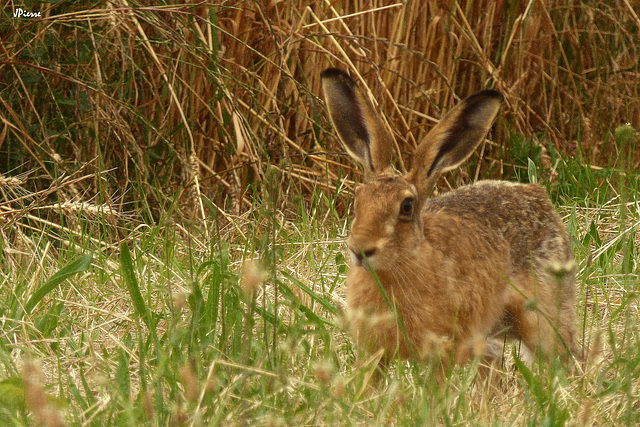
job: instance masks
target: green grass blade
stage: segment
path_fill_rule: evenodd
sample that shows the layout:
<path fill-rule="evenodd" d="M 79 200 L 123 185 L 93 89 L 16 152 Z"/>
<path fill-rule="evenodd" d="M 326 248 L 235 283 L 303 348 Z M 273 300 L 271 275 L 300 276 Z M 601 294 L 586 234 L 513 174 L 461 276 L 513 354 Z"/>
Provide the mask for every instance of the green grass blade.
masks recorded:
<path fill-rule="evenodd" d="M 533 373 L 526 365 L 518 356 L 514 350 L 512 354 L 513 356 L 514 362 L 517 369 L 521 374 L 523 378 L 528 385 L 540 408 L 545 408 L 548 400 L 548 397 L 543 385 L 539 379 L 535 377 Z"/>
<path fill-rule="evenodd" d="M 338 311 L 334 304 L 331 301 L 315 292 L 309 287 L 286 271 L 282 270 L 279 272 L 286 278 L 290 280 L 297 286 L 310 296 L 314 300 L 318 303 L 325 309 L 332 313 L 337 315 Z"/>
<path fill-rule="evenodd" d="M 4 407 L 13 408 L 24 410 L 26 406 L 25 401 L 24 386 L 22 378 L 15 376 L 10 377 L 0 381 L 0 406 Z"/>
<path fill-rule="evenodd" d="M 31 297 L 25 305 L 25 310 L 26 314 L 30 314 L 33 309 L 47 294 L 53 290 L 66 279 L 76 274 L 87 270 L 92 261 L 92 255 L 88 254 L 68 264 L 62 268 L 41 286 Z"/>
<path fill-rule="evenodd" d="M 130 251 L 126 242 L 123 242 L 121 246 L 120 257 L 121 268 L 123 276 L 134 306 L 135 310 L 151 330 L 152 329 L 149 320 L 147 308 L 144 301 L 139 288 L 138 282 L 136 278 Z"/>

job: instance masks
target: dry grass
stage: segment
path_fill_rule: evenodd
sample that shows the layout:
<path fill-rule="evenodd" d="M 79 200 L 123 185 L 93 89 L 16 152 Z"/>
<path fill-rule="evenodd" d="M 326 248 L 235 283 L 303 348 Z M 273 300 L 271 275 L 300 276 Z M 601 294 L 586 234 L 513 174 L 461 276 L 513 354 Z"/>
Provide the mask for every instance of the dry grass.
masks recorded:
<path fill-rule="evenodd" d="M 154 218 L 171 199 L 176 183 L 182 188 L 182 214 L 189 217 L 206 215 L 198 195 L 210 197 L 220 210 L 236 214 L 246 210 L 270 166 L 283 171 L 279 189 L 285 204 L 287 194 L 308 194 L 319 187 L 332 192 L 341 185 L 339 168 L 350 168 L 334 138 L 328 136 L 319 91 L 319 72 L 329 65 L 345 68 L 363 84 L 387 117 L 401 152 L 411 152 L 448 105 L 484 87 L 495 87 L 506 94 L 505 114 L 494 134 L 496 143 L 483 148 L 483 161 L 467 176 L 510 176 L 509 146 L 511 134 L 523 134 L 546 148 L 548 140 L 564 155 L 582 154 L 584 161 L 603 166 L 616 164 L 618 152 L 608 135 L 620 123 L 638 123 L 640 115 L 640 74 L 638 52 L 640 21 L 629 0 L 620 0 L 601 5 L 568 1 L 557 3 L 524 2 L 516 6 L 501 2 L 344 2 L 339 10 L 326 1 L 310 6 L 303 2 L 226 2 L 213 6 L 201 2 L 140 7 L 128 1 L 109 1 L 92 8 L 79 3 L 42 7 L 42 20 L 16 21 L 4 10 L 6 24 L 0 52 L 2 72 L 7 76 L 2 84 L 3 169 L 40 169 L 45 180 L 89 166 L 95 170 L 112 169 L 104 185 L 87 181 L 88 195 L 101 190 L 124 191 L 134 182 L 141 182 L 140 193 L 126 195 Z M 633 166 L 639 166 L 640 155 L 633 153 Z"/>

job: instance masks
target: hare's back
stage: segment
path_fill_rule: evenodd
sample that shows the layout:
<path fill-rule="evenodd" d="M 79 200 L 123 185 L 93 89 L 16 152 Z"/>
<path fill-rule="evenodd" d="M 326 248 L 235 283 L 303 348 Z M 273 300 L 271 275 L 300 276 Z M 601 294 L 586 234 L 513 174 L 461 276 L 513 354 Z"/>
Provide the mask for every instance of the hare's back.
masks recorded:
<path fill-rule="evenodd" d="M 446 214 L 452 217 L 464 219 L 471 227 L 464 232 L 494 235 L 507 241 L 510 248 L 510 256 L 512 267 L 530 268 L 532 259 L 537 263 L 567 262 L 573 259 L 569 238 L 561 219 L 543 188 L 535 184 L 525 184 L 488 180 L 459 188 L 427 201 L 423 210 L 423 220 L 429 222 L 429 216 L 435 214 Z"/>

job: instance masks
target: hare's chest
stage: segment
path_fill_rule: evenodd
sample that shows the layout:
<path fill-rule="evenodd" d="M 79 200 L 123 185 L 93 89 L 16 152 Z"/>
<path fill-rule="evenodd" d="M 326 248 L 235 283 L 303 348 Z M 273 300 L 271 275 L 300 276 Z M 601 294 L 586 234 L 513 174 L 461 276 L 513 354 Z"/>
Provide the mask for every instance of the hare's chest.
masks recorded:
<path fill-rule="evenodd" d="M 379 275 L 377 281 L 365 268 L 352 268 L 347 279 L 347 302 L 349 327 L 359 349 L 370 352 L 384 349 L 387 356 L 397 354 L 403 358 L 432 353 L 435 347 L 439 348 L 453 336 L 455 328 L 459 328 L 458 335 L 474 332 L 480 333 L 475 326 L 473 316 L 474 308 L 469 306 L 468 295 L 455 292 L 462 286 L 452 270 L 445 278 L 427 274 L 405 274 L 402 280 L 396 280 L 383 274 Z"/>
<path fill-rule="evenodd" d="M 389 284 L 383 281 L 378 283 L 369 272 L 362 268 L 351 271 L 347 280 L 347 312 L 349 328 L 359 349 L 371 352 L 384 349 L 387 357 L 398 352 L 400 356 L 406 358 L 410 356 L 410 351 L 405 339 L 413 334 L 407 330 L 409 325 L 405 325 L 404 319 L 409 311 L 403 298 L 397 298 L 396 293 L 393 288 L 389 289 Z"/>

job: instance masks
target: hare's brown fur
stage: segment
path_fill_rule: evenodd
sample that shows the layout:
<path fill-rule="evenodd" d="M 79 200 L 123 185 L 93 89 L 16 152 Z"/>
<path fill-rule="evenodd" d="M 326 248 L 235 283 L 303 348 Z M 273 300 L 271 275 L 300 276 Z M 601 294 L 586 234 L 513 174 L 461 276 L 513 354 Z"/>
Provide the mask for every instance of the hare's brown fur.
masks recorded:
<path fill-rule="evenodd" d="M 501 95 L 494 91 L 481 92 L 460 103 L 435 127 L 418 147 L 411 170 L 403 176 L 394 176 L 391 166 L 391 138 L 376 118 L 372 107 L 344 72 L 331 69 L 323 72 L 323 84 L 331 118 L 349 153 L 363 166 L 368 182 L 356 190 L 354 222 L 347 242 L 353 261 L 347 280 L 347 303 L 353 335 L 360 349 L 367 351 L 385 350 L 385 360 L 397 353 L 401 357 L 439 357 L 446 367 L 449 361 L 460 364 L 474 356 L 484 356 L 484 346 L 496 335 L 521 339 L 528 348 L 547 357 L 576 352 L 574 263 L 569 239 L 561 220 L 543 188 L 534 184 L 520 184 L 497 181 L 483 181 L 451 191 L 439 197 L 429 199 L 428 195 L 441 174 L 458 166 L 472 153 L 491 125 L 500 107 Z"/>
<path fill-rule="evenodd" d="M 379 192 L 391 196 L 392 183 L 375 181 L 359 189 L 352 236 L 364 233 L 378 246 L 383 265 L 373 268 L 391 303 L 391 308 L 380 291 L 373 275 L 365 268 L 352 267 L 347 280 L 347 306 L 359 313 L 351 317 L 358 345 L 371 351 L 382 347 L 392 354 L 397 350 L 401 357 L 429 356 L 432 351 L 453 351 L 456 363 L 477 355 L 478 341 L 503 332 L 514 338 L 521 338 L 528 347 L 549 356 L 555 351 L 564 353 L 558 334 L 574 352 L 575 293 L 572 279 L 560 278 L 548 271 L 556 264 L 571 266 L 572 256 L 570 245 L 561 221 L 541 187 L 533 184 L 514 184 L 497 181 L 483 181 L 426 201 L 418 223 L 422 233 L 416 233 L 412 224 L 385 224 L 384 215 L 386 206 L 374 196 Z M 394 310 L 402 321 L 409 346 L 397 322 L 388 321 Z M 526 308 L 527 302 L 535 300 L 547 319 L 541 318 L 535 310 Z M 376 322 L 377 317 L 387 322 Z"/>

